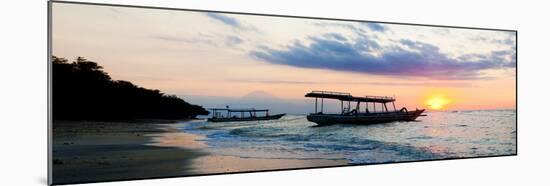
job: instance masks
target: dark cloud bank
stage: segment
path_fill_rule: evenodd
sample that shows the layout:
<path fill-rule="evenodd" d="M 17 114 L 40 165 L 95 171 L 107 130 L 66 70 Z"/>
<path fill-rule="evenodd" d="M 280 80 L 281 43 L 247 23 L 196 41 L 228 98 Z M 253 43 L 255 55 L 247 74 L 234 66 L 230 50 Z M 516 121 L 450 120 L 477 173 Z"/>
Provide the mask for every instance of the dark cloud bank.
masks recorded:
<path fill-rule="evenodd" d="M 495 51 L 488 55 L 464 55 L 457 58 L 452 58 L 441 52 L 437 46 L 423 42 L 405 39 L 397 41 L 398 44 L 383 48 L 373 39 L 365 35 L 360 35 L 358 39 L 351 40 L 337 33 L 332 33 L 321 36 L 310 37 L 311 44 L 306 46 L 300 40 L 288 45 L 286 49 L 275 49 L 263 46 L 250 52 L 250 56 L 269 63 L 305 68 L 324 69 L 381 75 L 417 77 L 424 77 L 432 79 L 470 79 L 491 78 L 481 74 L 481 70 L 515 68 L 515 50 Z M 373 30 L 383 31 L 383 27 L 373 26 Z M 507 60 L 511 55 L 512 61 Z M 372 55 L 375 51 L 378 55 Z"/>

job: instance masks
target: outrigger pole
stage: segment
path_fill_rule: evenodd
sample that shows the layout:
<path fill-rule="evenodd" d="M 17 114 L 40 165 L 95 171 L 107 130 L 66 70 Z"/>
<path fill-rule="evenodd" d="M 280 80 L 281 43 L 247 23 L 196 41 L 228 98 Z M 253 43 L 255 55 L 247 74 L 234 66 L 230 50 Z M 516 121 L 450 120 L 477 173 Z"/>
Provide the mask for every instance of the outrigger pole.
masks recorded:
<path fill-rule="evenodd" d="M 317 113 L 317 99 L 319 98 L 315 98 L 315 113 Z M 323 98 L 321 98 L 321 113 L 323 113 L 323 106 L 324 102 L 323 104 Z"/>
<path fill-rule="evenodd" d="M 315 101 L 315 113 L 319 112 L 318 111 L 318 99 L 316 96 Z M 322 97 L 321 99 L 321 104 L 320 108 L 322 114 L 324 109 L 323 107 L 324 103 L 324 99 Z"/>
<path fill-rule="evenodd" d="M 315 101 L 315 113 L 317 113 L 317 105 L 318 99 L 316 96 Z"/>

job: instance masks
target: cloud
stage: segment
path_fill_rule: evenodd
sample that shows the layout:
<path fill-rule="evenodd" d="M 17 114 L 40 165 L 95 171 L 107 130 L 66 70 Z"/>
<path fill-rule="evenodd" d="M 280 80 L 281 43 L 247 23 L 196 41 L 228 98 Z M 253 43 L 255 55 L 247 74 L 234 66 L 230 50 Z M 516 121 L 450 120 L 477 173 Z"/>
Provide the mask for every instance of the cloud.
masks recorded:
<path fill-rule="evenodd" d="M 230 81 L 237 82 L 252 83 L 256 83 L 275 84 L 317 84 L 316 82 L 310 81 L 303 81 L 285 80 L 270 80 L 266 79 L 262 80 L 242 79 L 234 79 Z"/>
<path fill-rule="evenodd" d="M 263 46 L 249 52 L 252 57 L 269 63 L 303 68 L 322 69 L 391 76 L 422 77 L 433 79 L 471 79 L 492 78 L 483 74 L 482 70 L 499 69 L 515 67 L 515 58 L 511 59 L 510 55 L 515 55 L 515 51 L 496 51 L 487 55 L 466 55 L 456 58 L 452 58 L 440 51 L 438 47 L 431 44 L 413 40 L 403 39 L 392 45 L 383 47 L 375 40 L 363 34 L 358 38 L 350 41 L 338 39 L 332 34 L 326 35 L 319 37 L 308 37 L 311 42 L 308 46 L 299 41 L 290 44 L 284 49 L 275 49 Z"/>
<path fill-rule="evenodd" d="M 509 35 L 509 36 L 503 39 L 496 39 L 486 36 L 475 36 L 471 38 L 472 40 L 489 43 L 498 44 L 502 45 L 515 46 L 516 42 L 515 41 L 515 35 Z"/>
<path fill-rule="evenodd" d="M 383 32 L 387 30 L 387 28 L 381 24 L 377 23 L 363 23 L 363 25 L 364 25 L 370 29 L 370 30 L 379 32 Z"/>
<path fill-rule="evenodd" d="M 206 13 L 206 14 L 208 17 L 220 22 L 229 26 L 236 27 L 240 28 L 243 27 L 241 23 L 234 18 L 217 13 Z"/>
<path fill-rule="evenodd" d="M 173 36 L 167 35 L 150 35 L 149 38 L 160 40 L 166 41 L 183 42 L 191 42 L 191 40 L 182 38 L 180 37 Z"/>
<path fill-rule="evenodd" d="M 149 38 L 163 41 L 174 42 L 180 42 L 197 44 L 198 43 L 205 44 L 213 46 L 219 46 L 219 45 L 212 36 L 201 34 L 199 34 L 199 37 L 192 38 L 188 38 L 176 36 L 160 34 L 154 34 L 148 36 Z"/>
<path fill-rule="evenodd" d="M 312 24 L 319 27 L 339 27 L 348 29 L 356 33 L 364 33 L 365 31 L 364 29 L 360 28 L 357 27 L 352 24 L 348 23 L 336 22 L 313 22 Z"/>
<path fill-rule="evenodd" d="M 329 33 L 322 35 L 327 38 L 330 38 L 335 39 L 341 41 L 347 41 L 347 38 L 342 35 L 338 33 Z"/>
<path fill-rule="evenodd" d="M 206 16 L 216 21 L 228 26 L 232 27 L 233 29 L 245 31 L 250 31 L 259 32 L 259 30 L 255 27 L 249 25 L 245 25 L 245 24 L 232 17 L 227 16 L 219 13 L 205 13 Z"/>
<path fill-rule="evenodd" d="M 157 34 L 149 35 L 148 38 L 164 41 L 171 42 L 179 42 L 191 44 L 204 44 L 209 45 L 214 47 L 218 47 L 231 48 L 236 46 L 245 42 L 246 41 L 237 36 L 227 35 L 229 36 L 217 35 L 211 35 L 199 33 L 198 35 L 191 38 L 175 36 L 171 35 Z"/>
<path fill-rule="evenodd" d="M 365 33 L 365 29 L 363 28 L 366 28 L 372 31 L 379 32 L 384 32 L 388 30 L 389 30 L 388 27 L 378 23 L 361 22 L 360 21 L 358 25 L 350 23 L 327 22 L 326 22 L 315 22 L 312 24 L 321 27 L 329 27 L 327 26 L 346 28 L 357 33 Z"/>
<path fill-rule="evenodd" d="M 225 42 L 227 46 L 232 46 L 240 44 L 244 42 L 245 41 L 240 38 L 241 37 L 233 36 L 227 36 L 226 38 L 226 42 Z"/>
<path fill-rule="evenodd" d="M 344 82 L 326 81 L 311 81 L 289 80 L 284 80 L 262 79 L 233 79 L 230 81 L 237 82 L 251 83 L 274 84 L 296 84 L 300 85 L 305 84 L 337 84 L 362 85 L 385 86 L 421 86 L 430 87 L 428 86 L 437 87 L 473 87 L 472 83 L 462 82 L 447 82 L 449 81 L 441 82 L 383 82 L 379 82 L 361 81 L 357 82 L 349 81 Z"/>

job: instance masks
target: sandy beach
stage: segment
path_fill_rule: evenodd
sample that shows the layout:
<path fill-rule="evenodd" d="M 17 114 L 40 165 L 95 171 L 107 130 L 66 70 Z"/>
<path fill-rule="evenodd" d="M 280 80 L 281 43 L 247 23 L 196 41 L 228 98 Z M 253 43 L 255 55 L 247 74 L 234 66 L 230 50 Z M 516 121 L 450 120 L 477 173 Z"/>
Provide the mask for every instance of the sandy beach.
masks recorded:
<path fill-rule="evenodd" d="M 214 154 L 201 150 L 209 147 L 201 141 L 202 136 L 184 133 L 178 130 L 168 121 L 97 122 L 75 121 L 54 121 L 53 152 L 53 179 L 55 184 L 133 179 L 144 178 L 152 178 L 219 173 L 297 168 L 340 165 L 346 165 L 346 161 L 340 160 L 306 159 L 308 160 L 286 159 L 244 158 Z"/>

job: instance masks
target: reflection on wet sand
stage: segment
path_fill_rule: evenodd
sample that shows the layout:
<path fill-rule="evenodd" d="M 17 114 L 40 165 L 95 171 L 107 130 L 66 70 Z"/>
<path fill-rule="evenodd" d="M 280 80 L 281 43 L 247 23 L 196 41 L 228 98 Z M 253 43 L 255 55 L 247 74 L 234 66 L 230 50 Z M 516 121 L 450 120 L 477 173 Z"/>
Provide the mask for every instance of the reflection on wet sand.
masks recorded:
<path fill-rule="evenodd" d="M 208 146 L 202 141 L 204 137 L 200 135 L 185 133 L 177 129 L 180 124 L 162 124 L 162 128 L 165 132 L 150 135 L 152 143 L 147 144 L 149 145 L 161 147 L 175 147 L 190 150 L 198 151 L 201 155 L 193 159 L 190 167 L 181 167 L 188 169 L 181 172 L 189 172 L 192 174 L 205 174 L 231 172 L 235 172 L 256 171 L 265 170 L 288 169 L 297 168 L 318 167 L 329 166 L 346 165 L 348 161 L 344 160 L 308 159 L 292 159 L 276 158 L 272 159 L 268 158 L 247 158 L 223 155 L 216 154 L 207 150 Z"/>

